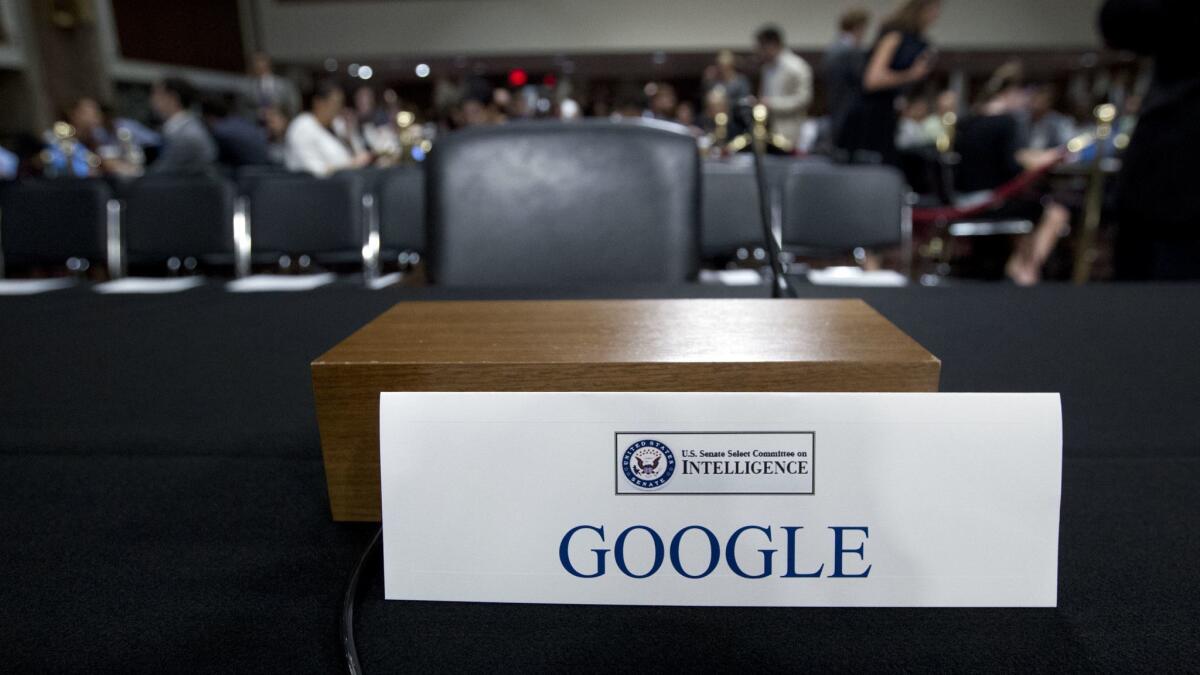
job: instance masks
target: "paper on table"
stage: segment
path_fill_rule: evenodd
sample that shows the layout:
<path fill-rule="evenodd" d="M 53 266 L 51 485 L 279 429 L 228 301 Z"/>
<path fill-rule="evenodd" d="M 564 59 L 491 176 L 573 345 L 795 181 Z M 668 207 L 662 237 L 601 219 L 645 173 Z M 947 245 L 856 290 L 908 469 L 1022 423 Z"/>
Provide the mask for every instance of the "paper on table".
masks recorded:
<path fill-rule="evenodd" d="M 226 286 L 226 290 L 233 292 L 284 292 L 307 291 L 332 283 L 336 276 L 332 273 L 322 273 L 310 275 L 275 275 L 263 274 L 251 276 L 229 282 Z"/>
<path fill-rule="evenodd" d="M 386 598 L 411 600 L 716 606 L 1056 606 L 1061 465 L 1061 408 L 1057 394 L 561 393 L 444 393 L 383 393 L 380 410 L 381 466 Z"/>
<path fill-rule="evenodd" d="M 0 280 L 0 295 L 30 295 L 64 289 L 75 285 L 77 280 L 67 277 L 45 279 L 6 279 Z"/>
<path fill-rule="evenodd" d="M 833 267 L 819 270 L 810 270 L 807 274 L 808 281 L 816 285 L 867 287 L 901 287 L 908 284 L 908 280 L 904 275 L 892 270 L 882 270 L 866 271 L 856 267 Z"/>
<path fill-rule="evenodd" d="M 368 281 L 366 285 L 370 290 L 377 290 L 396 284 L 402 279 L 402 272 L 394 272 Z"/>
<path fill-rule="evenodd" d="M 92 287 L 96 292 L 104 294 L 160 294 L 182 292 L 202 285 L 206 282 L 203 277 L 191 276 L 187 277 L 165 278 L 130 277 L 102 283 Z"/>
<path fill-rule="evenodd" d="M 700 283 L 730 286 L 755 286 L 764 285 L 764 278 L 757 270 L 749 269 L 737 269 L 733 270 L 702 270 L 699 277 Z"/>

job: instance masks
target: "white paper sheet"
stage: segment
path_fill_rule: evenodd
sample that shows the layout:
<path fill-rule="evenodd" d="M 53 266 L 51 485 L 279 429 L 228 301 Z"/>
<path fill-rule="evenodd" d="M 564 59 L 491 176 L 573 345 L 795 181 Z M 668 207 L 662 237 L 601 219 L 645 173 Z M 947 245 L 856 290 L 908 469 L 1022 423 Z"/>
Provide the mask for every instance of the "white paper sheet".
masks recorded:
<path fill-rule="evenodd" d="M 254 275 L 232 281 L 226 284 L 226 290 L 233 292 L 295 292 L 308 291 L 332 283 L 336 278 L 333 273 L 322 273 L 309 275 L 272 275 L 266 274 Z"/>
<path fill-rule="evenodd" d="M 64 277 L 60 278 L 40 279 L 0 279 L 0 296 L 13 295 L 30 295 L 64 289 L 73 286 L 77 283 L 75 279 Z"/>
<path fill-rule="evenodd" d="M 901 287 L 908 285 L 908 280 L 904 275 L 892 270 L 882 270 L 866 271 L 856 267 L 832 267 L 818 270 L 810 270 L 807 274 L 808 280 L 815 285 L 834 286 L 869 287 Z"/>
<path fill-rule="evenodd" d="M 699 281 L 704 284 L 731 286 L 759 286 L 767 283 L 763 277 L 756 269 L 736 269 L 734 270 L 700 270 Z"/>
<path fill-rule="evenodd" d="M 366 285 L 370 290 L 379 290 L 398 283 L 402 278 L 402 272 L 394 272 L 368 281 Z"/>
<path fill-rule="evenodd" d="M 462 601 L 666 605 L 863 606 L 1055 606 L 1062 453 L 1060 407 L 1057 394 L 386 393 L 381 396 L 381 458 L 386 597 L 393 599 Z M 671 494 L 668 485 L 699 486 L 698 476 L 726 494 Z M 657 565 L 652 529 L 661 542 Z M 647 487 L 634 486 L 627 469 L 635 474 Z"/>
<path fill-rule="evenodd" d="M 130 277 L 98 284 L 93 287 L 93 291 L 104 294 L 160 294 L 181 292 L 201 286 L 206 282 L 203 277 L 189 276 L 191 277 L 160 278 L 138 277 Z"/>

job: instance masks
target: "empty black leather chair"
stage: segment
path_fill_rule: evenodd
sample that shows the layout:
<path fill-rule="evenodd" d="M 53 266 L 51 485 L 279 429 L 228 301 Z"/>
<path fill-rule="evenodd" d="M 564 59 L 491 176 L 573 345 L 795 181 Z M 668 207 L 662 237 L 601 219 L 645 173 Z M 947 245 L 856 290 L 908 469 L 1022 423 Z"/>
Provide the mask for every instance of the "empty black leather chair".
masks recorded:
<path fill-rule="evenodd" d="M 383 260 L 395 260 L 396 256 L 407 253 L 423 254 L 426 250 L 425 219 L 425 182 L 424 171 L 418 167 L 403 167 L 390 170 L 378 180 L 376 192 L 382 254 Z"/>
<path fill-rule="evenodd" d="M 127 262 L 131 266 L 168 264 L 176 270 L 181 262 L 190 267 L 190 260 L 208 265 L 227 266 L 234 263 L 234 226 L 235 190 L 231 183 L 216 176 L 151 176 L 136 181 L 125 189 L 121 222 Z"/>
<path fill-rule="evenodd" d="M 14 183 L 0 188 L 0 249 L 3 253 L 2 261 L 10 265 L 68 265 L 77 271 L 92 265 L 105 264 L 110 253 L 108 243 L 110 212 L 115 220 L 115 201 L 110 211 L 111 189 L 104 181 L 85 179 L 63 179 Z"/>
<path fill-rule="evenodd" d="M 733 160 L 707 161 L 703 163 L 703 187 L 702 254 L 707 259 L 731 258 L 740 249 L 764 249 L 764 234 L 761 221 L 758 187 L 753 163 L 737 158 Z M 772 207 L 778 191 L 768 182 L 768 200 Z"/>
<path fill-rule="evenodd" d="M 241 185 L 249 204 L 248 215 L 252 257 L 255 262 L 274 262 L 285 256 L 308 256 L 321 264 L 359 263 L 364 261 L 364 248 L 368 241 L 366 220 L 363 203 L 364 189 L 362 176 L 347 173 L 319 179 L 305 174 L 259 175 Z"/>
<path fill-rule="evenodd" d="M 591 120 L 584 121 L 527 123 L 465 130 L 440 139 L 427 164 L 430 278 L 437 283 L 461 286 L 544 286 L 568 284 L 681 282 L 695 277 L 699 267 L 700 163 L 694 140 L 677 125 Z"/>
<path fill-rule="evenodd" d="M 905 215 L 907 191 L 903 175 L 893 167 L 857 165 L 853 166 L 815 163 L 803 163 L 793 166 L 784 181 L 782 208 L 782 241 L 783 247 L 821 253 L 844 252 L 860 247 L 869 249 L 908 245 L 912 233 Z"/>

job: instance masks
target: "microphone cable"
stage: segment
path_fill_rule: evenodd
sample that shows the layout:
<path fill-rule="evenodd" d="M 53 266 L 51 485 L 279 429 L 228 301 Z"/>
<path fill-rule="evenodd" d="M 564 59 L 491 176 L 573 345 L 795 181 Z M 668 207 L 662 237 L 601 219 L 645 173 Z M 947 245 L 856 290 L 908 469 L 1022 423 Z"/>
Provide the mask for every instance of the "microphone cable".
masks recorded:
<path fill-rule="evenodd" d="M 363 675 L 355 643 L 353 626 L 354 616 L 354 608 L 360 591 L 359 589 L 363 571 L 369 562 L 373 562 L 376 556 L 382 536 L 382 526 L 376 532 L 361 555 L 353 570 L 347 586 L 343 600 L 340 634 L 342 646 L 347 668 L 350 675 Z"/>

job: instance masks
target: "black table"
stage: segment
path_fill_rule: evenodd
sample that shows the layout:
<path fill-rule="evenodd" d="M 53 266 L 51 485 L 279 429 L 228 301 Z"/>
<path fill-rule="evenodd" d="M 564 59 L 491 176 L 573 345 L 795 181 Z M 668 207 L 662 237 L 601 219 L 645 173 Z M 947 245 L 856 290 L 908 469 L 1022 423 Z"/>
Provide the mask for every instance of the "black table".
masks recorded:
<path fill-rule="evenodd" d="M 342 667 L 337 625 L 346 577 L 376 527 L 329 521 L 309 378 L 308 361 L 396 302 L 438 298 L 522 297 L 519 293 L 394 288 L 376 292 L 340 286 L 301 294 L 233 295 L 209 287 L 173 296 L 100 296 L 81 290 L 0 301 L 0 669 L 15 671 L 335 671 Z M 1001 284 L 925 289 L 801 289 L 807 297 L 862 297 L 943 360 L 943 391 L 1059 391 L 1063 394 L 1065 451 L 1058 609 L 763 609 L 542 606 L 384 602 L 378 573 L 369 582 L 357 625 L 360 655 L 368 672 L 411 670 L 812 669 L 1191 669 L 1200 668 L 1200 445 L 1199 362 L 1200 285 L 1012 288 Z M 683 287 L 550 292 L 541 297 L 641 297 L 760 296 L 763 290 Z"/>

